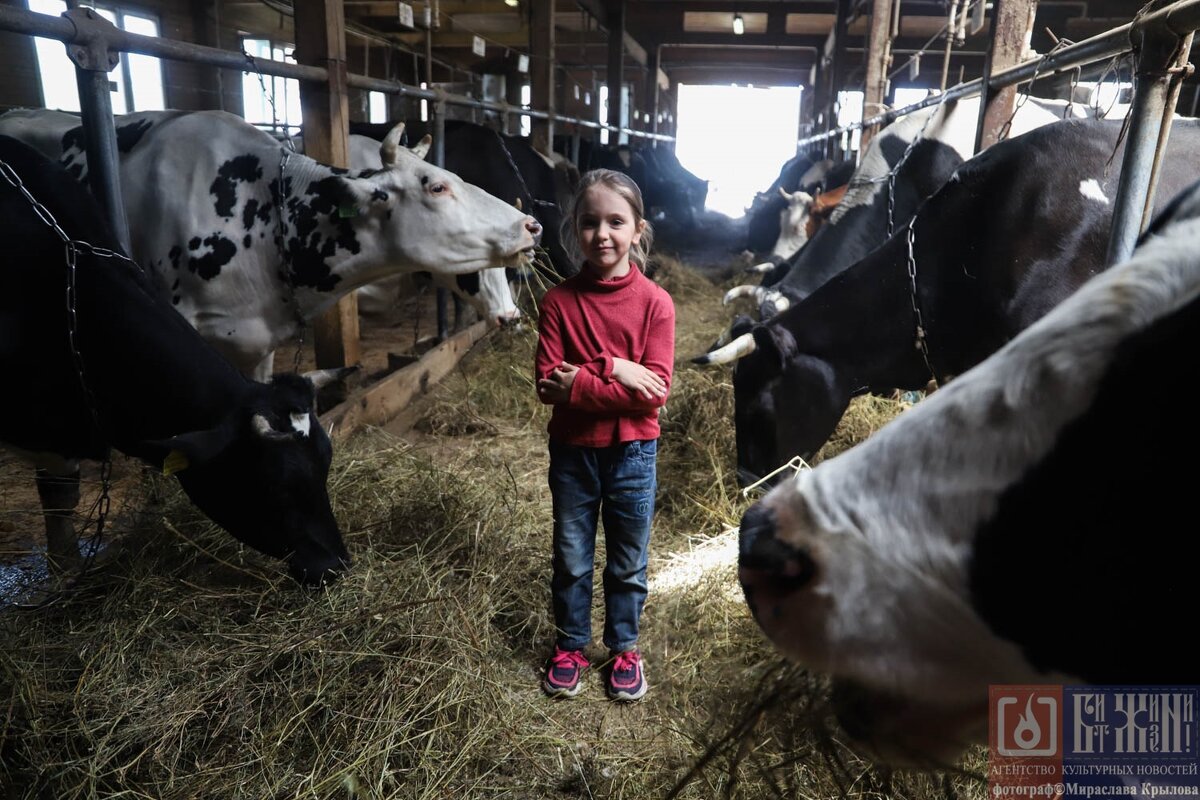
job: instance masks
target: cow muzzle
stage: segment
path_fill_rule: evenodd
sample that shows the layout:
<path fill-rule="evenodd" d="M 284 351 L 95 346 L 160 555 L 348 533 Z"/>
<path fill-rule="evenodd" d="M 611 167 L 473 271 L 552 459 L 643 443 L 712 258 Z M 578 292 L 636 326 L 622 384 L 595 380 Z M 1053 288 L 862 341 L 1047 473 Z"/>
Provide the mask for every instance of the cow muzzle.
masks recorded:
<path fill-rule="evenodd" d="M 303 559 L 293 558 L 288 560 L 288 571 L 291 577 L 307 589 L 320 589 L 332 586 L 351 565 L 349 555 L 317 559 Z"/>
<path fill-rule="evenodd" d="M 807 550 L 785 543 L 776 536 L 777 520 L 774 512 L 760 503 L 751 507 L 742 518 L 740 530 L 738 575 L 749 606 L 758 619 L 762 613 L 774 615 L 782 599 L 803 589 L 811 583 L 817 572 L 815 560 Z"/>

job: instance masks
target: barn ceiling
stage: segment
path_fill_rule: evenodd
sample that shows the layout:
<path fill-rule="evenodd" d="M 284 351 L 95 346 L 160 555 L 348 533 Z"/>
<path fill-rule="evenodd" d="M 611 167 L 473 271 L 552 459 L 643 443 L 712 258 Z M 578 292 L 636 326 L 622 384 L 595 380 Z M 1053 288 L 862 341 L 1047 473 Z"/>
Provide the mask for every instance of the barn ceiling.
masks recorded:
<path fill-rule="evenodd" d="M 403 25 L 396 0 L 343 0 L 350 48 L 358 48 L 359 60 L 351 59 L 351 72 L 362 69 L 380 43 L 390 43 L 406 54 L 399 62 L 411 64 L 411 71 L 389 74 L 417 82 L 416 66 L 426 47 L 425 7 L 438 22 L 430 34 L 436 81 L 462 82 L 470 74 L 511 72 L 521 53 L 530 53 L 532 3 L 555 3 L 555 60 L 559 67 L 560 112 L 583 114 L 587 91 L 606 82 L 609 30 L 616 9 L 624 8 L 624 81 L 633 83 L 638 93 L 647 83 L 656 54 L 659 59 L 658 85 L 667 90 L 679 84 L 810 85 L 819 59 L 828 71 L 832 61 L 830 41 L 840 2 L 849 10 L 846 49 L 840 72 L 842 87 L 862 86 L 872 0 L 422 0 L 412 0 L 414 27 Z M 899 0 L 899 36 L 892 44 L 891 86 L 938 87 L 942 78 L 946 23 L 951 0 Z M 1059 38 L 1077 42 L 1129 22 L 1144 0 L 1039 0 L 1032 44 L 1036 52 L 1048 52 Z M 283 26 L 295 0 L 217 0 L 224 20 L 246 31 Z M 988 19 L 953 46 L 946 71 L 949 84 L 981 75 L 989 39 Z M 1052 93 L 1062 92 L 1069 77 L 1044 78 L 1039 86 Z M 742 17 L 744 33 L 734 33 L 734 14 Z M 477 36 L 485 43 L 482 57 L 473 49 Z M 1200 98 L 1194 78 L 1187 89 Z"/>
<path fill-rule="evenodd" d="M 805 84 L 834 24 L 838 0 L 625 0 L 626 68 L 643 68 L 648 55 L 660 47 L 662 69 L 672 81 L 692 83 Z M 438 23 L 431 37 L 435 56 L 464 69 L 475 69 L 501 51 L 527 51 L 530 39 L 529 0 L 513 0 L 519 4 L 513 8 L 501 0 L 432 0 Z M 565 67 L 604 71 L 607 64 L 608 19 L 614 3 L 609 0 L 550 0 L 556 3 L 556 60 Z M 1035 25 L 1034 49 L 1045 50 L 1054 44 L 1048 33 L 1078 41 L 1130 20 L 1141 0 L 1041 0 Z M 894 44 L 895 66 L 903 65 L 912 54 L 924 49 L 938 62 L 938 70 L 925 61 L 926 77 L 939 71 L 944 44 L 940 34 L 948 16 L 949 0 L 902 0 L 899 38 Z M 424 47 L 424 33 L 400 25 L 396 3 L 379 0 L 345 0 L 346 17 L 349 24 L 376 31 L 415 48 Z M 952 60 L 952 75 L 970 78 L 981 72 L 987 27 L 956 48 Z M 848 47 L 851 69 L 862 61 L 871 7 L 870 0 L 852 0 Z M 488 52 L 482 57 L 471 52 L 475 35 L 484 39 Z M 735 35 L 732 22 L 735 14 L 742 16 L 745 33 Z M 413 4 L 419 26 L 424 3 Z M 923 84 L 919 73 L 911 82 Z"/>

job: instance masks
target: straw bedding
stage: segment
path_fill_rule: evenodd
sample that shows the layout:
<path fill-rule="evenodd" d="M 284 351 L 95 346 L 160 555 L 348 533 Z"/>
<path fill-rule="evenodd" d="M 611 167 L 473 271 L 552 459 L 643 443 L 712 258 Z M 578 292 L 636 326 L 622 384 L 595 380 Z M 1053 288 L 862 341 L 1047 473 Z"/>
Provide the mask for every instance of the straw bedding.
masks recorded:
<path fill-rule="evenodd" d="M 530 378 L 535 336 L 530 327 L 491 334 L 410 413 L 416 424 L 399 436 L 382 429 L 365 430 L 337 446 L 329 490 L 356 564 L 341 583 L 312 594 L 291 584 L 277 563 L 240 546 L 191 507 L 173 482 L 144 472 L 121 535 L 79 590 L 38 612 L 0 611 L 0 795 L 8 797 L 326 798 L 981 797 L 980 755 L 968 759 L 968 770 L 941 774 L 890 774 L 856 759 L 829 718 L 824 681 L 780 660 L 752 622 L 735 580 L 735 526 L 747 504 L 733 481 L 732 393 L 727 369 L 694 369 L 685 359 L 709 345 L 729 317 L 719 302 L 723 289 L 665 257 L 654 274 L 678 305 L 678 361 L 674 390 L 663 415 L 659 508 L 651 547 L 650 592 L 641 633 L 651 691 L 642 702 L 626 706 L 604 700 L 598 669 L 578 699 L 551 702 L 538 690 L 538 671 L 554 638 L 549 603 L 550 502 L 545 482 L 547 411 L 535 399 Z M 893 401 L 857 401 L 827 452 L 857 442 L 903 408 Z M 603 623 L 598 579 L 594 625 Z M 606 657 L 598 647 L 589 652 L 596 666 Z"/>

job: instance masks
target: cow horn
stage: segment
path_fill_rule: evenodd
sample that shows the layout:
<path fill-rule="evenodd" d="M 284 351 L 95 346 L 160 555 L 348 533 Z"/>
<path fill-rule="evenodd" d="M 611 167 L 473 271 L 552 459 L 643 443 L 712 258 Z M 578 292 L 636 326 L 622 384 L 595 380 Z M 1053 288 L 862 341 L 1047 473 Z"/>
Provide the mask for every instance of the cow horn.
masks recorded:
<path fill-rule="evenodd" d="M 381 160 L 384 167 L 388 167 L 392 166 L 396 163 L 398 154 L 398 148 L 405 129 L 405 122 L 400 122 L 389 131 L 381 143 L 380 152 Z"/>
<path fill-rule="evenodd" d="M 724 346 L 696 357 L 691 360 L 699 365 L 724 364 L 731 363 L 751 353 L 756 349 L 756 344 L 752 333 L 746 333 Z"/>
<path fill-rule="evenodd" d="M 728 305 L 736 299 L 744 297 L 759 297 L 762 290 L 762 286 L 751 285 L 747 284 L 734 287 L 727 292 L 723 298 L 723 305 Z"/>
<path fill-rule="evenodd" d="M 417 144 L 410 148 L 411 152 L 419 158 L 424 160 L 432 144 L 432 135 L 426 134 Z"/>
<path fill-rule="evenodd" d="M 514 204 L 515 208 L 519 211 L 522 211 L 523 209 L 522 199 L 519 196 L 515 199 Z"/>
<path fill-rule="evenodd" d="M 360 368 L 356 364 L 355 366 L 332 368 L 315 370 L 304 373 L 303 377 L 313 385 L 314 391 L 318 391 L 326 386 L 338 381 L 343 380 Z"/>
<path fill-rule="evenodd" d="M 775 264 L 770 261 L 765 261 L 745 269 L 744 272 L 750 274 L 765 274 L 769 272 L 774 268 Z"/>
<path fill-rule="evenodd" d="M 786 201 L 791 201 L 792 195 L 787 192 L 781 185 L 778 189 L 780 196 Z"/>
<path fill-rule="evenodd" d="M 292 438 L 291 434 L 278 431 L 273 428 L 270 423 L 264 415 L 255 413 L 252 417 L 251 424 L 254 431 L 259 437 L 271 441 L 277 441 L 288 440 Z"/>

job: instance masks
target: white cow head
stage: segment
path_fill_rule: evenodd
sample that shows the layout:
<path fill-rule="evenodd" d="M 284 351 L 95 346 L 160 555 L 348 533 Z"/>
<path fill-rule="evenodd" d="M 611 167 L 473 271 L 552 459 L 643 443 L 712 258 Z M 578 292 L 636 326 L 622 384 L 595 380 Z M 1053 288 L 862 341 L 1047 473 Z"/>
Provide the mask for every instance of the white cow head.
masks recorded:
<path fill-rule="evenodd" d="M 798 251 L 808 240 L 807 227 L 810 213 L 814 200 L 813 196 L 803 191 L 789 193 L 781 187 L 780 194 L 788 203 L 780 212 L 780 234 L 771 254 L 785 260 Z"/>
<path fill-rule="evenodd" d="M 389 272 L 396 268 L 460 274 L 488 268 L 522 265 L 541 237 L 541 225 L 534 219 L 447 171 L 422 160 L 429 143 L 426 139 L 412 150 L 399 146 L 402 124 L 393 129 L 380 146 L 382 169 L 345 182 L 354 206 L 350 215 L 370 215 L 370 223 L 358 226 L 361 237 L 364 229 L 375 232 Z"/>

